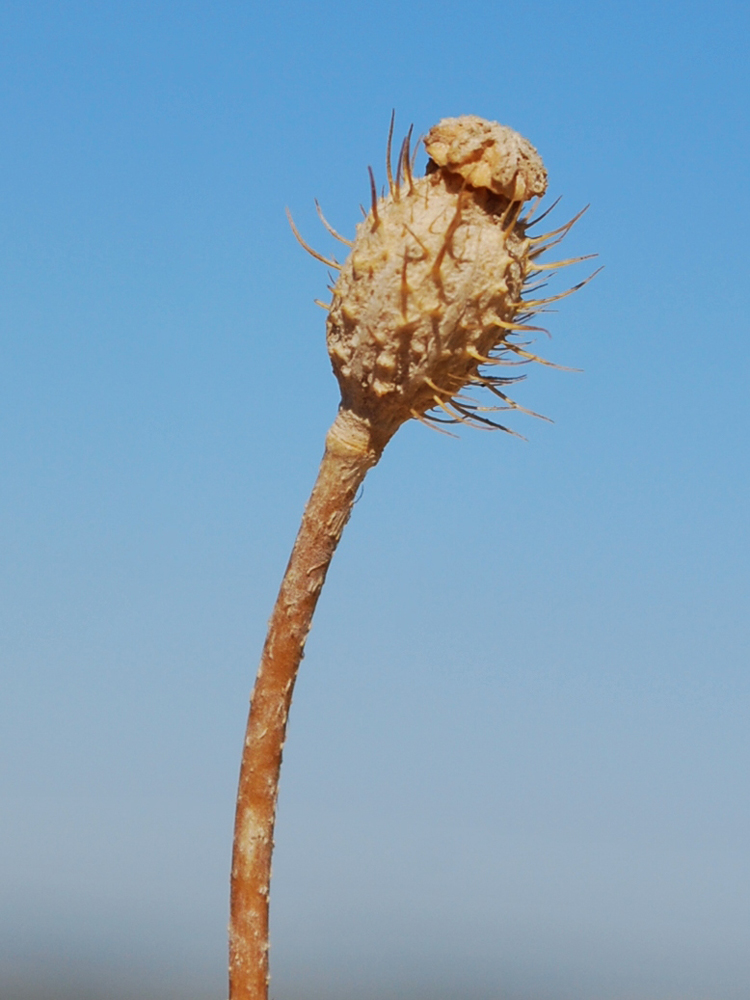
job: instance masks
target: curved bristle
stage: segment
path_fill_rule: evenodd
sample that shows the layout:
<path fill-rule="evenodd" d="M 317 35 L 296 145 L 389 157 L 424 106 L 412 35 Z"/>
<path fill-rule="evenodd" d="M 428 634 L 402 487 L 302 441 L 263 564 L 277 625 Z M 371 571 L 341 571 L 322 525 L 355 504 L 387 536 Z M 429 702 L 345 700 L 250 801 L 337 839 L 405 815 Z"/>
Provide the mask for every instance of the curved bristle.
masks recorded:
<path fill-rule="evenodd" d="M 411 412 L 412 417 L 416 419 L 421 423 L 430 429 L 446 435 L 454 439 L 459 439 L 458 435 L 434 425 L 442 423 L 456 423 L 456 420 L 442 420 L 431 414 L 421 414 L 413 408 Z"/>
<path fill-rule="evenodd" d="M 368 166 L 368 170 L 370 179 L 371 191 L 371 209 L 374 221 L 372 228 L 373 232 L 377 228 L 380 223 L 377 207 L 377 193 L 376 184 L 372 167 Z"/>
<path fill-rule="evenodd" d="M 533 244 L 543 241 L 559 234 L 565 235 L 582 216 L 588 209 L 591 205 L 586 205 L 583 209 L 578 212 L 570 221 L 563 226 L 540 236 L 529 238 L 529 242 Z"/>
<path fill-rule="evenodd" d="M 539 272 L 547 270 L 557 270 L 581 262 L 598 257 L 598 254 L 589 254 L 547 264 L 542 264 L 534 263 L 534 272 Z"/>
<path fill-rule="evenodd" d="M 395 109 L 393 109 L 391 116 L 387 142 L 386 159 L 386 167 L 389 190 L 392 196 L 396 194 L 392 172 L 391 158 L 392 150 L 392 142 L 395 120 Z"/>
<path fill-rule="evenodd" d="M 296 238 L 302 247 L 312 256 L 316 259 L 338 270 L 341 270 L 341 265 L 337 262 L 320 254 L 308 245 L 301 236 L 292 218 L 290 210 L 286 207 L 286 212 L 289 223 Z"/>
<path fill-rule="evenodd" d="M 315 206 L 319 217 L 324 226 L 331 235 L 340 242 L 350 248 L 354 246 L 354 243 L 340 235 L 327 221 L 317 200 L 318 199 L 314 199 Z"/>
<path fill-rule="evenodd" d="M 528 229 L 536 225 L 554 210 L 556 206 L 560 203 L 562 196 L 559 196 L 542 214 L 535 219 L 525 224 L 525 228 Z"/>
<path fill-rule="evenodd" d="M 589 276 L 566 291 L 543 299 L 533 300 L 523 300 L 524 306 L 534 309 L 539 306 L 547 305 L 552 302 L 558 301 L 574 293 L 587 284 L 598 274 L 603 270 L 603 266 L 596 270 Z"/>
<path fill-rule="evenodd" d="M 405 138 L 403 158 L 403 173 L 409 185 L 409 190 L 410 196 L 414 194 L 415 190 L 413 178 L 413 165 L 411 161 L 410 145 L 413 128 L 413 123 L 409 128 L 408 132 Z"/>
<path fill-rule="evenodd" d="M 374 233 L 380 224 L 380 217 L 378 214 L 378 190 L 375 184 L 375 175 L 372 171 L 372 167 L 368 167 L 367 169 L 370 176 L 370 201 L 372 208 L 372 216 L 373 220 L 372 227 Z"/>

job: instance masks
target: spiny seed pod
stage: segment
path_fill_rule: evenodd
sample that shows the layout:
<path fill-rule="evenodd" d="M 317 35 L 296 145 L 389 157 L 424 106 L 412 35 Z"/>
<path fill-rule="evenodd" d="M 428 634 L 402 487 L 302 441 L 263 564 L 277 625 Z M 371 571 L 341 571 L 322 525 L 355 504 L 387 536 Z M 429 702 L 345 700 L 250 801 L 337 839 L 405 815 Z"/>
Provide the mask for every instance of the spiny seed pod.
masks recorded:
<path fill-rule="evenodd" d="M 323 224 L 352 251 L 343 266 L 305 246 L 317 258 L 341 271 L 328 310 L 327 343 L 342 395 L 340 410 L 327 436 L 323 459 L 273 611 L 252 698 L 240 772 L 232 867 L 230 937 L 230 1000 L 268 1000 L 268 905 L 276 798 L 288 714 L 299 664 L 325 575 L 362 482 L 399 426 L 412 417 L 430 423 L 463 423 L 506 429 L 486 415 L 487 411 L 517 407 L 501 387 L 517 379 L 488 374 L 485 367 L 539 360 L 517 337 L 534 328 L 526 322 L 549 302 L 570 292 L 540 301 L 521 297 L 541 272 L 573 262 L 540 265 L 539 256 L 563 237 L 574 221 L 542 237 L 529 236 L 529 215 L 520 217 L 525 201 L 544 195 L 547 175 L 535 148 L 511 129 L 471 116 L 442 120 L 424 139 L 429 159 L 426 177 L 414 179 L 409 133 L 401 147 L 395 179 L 391 170 L 392 120 L 387 153 L 389 193 L 378 200 L 371 170 L 372 205 L 351 243 Z M 483 407 L 462 392 L 471 385 L 485 386 L 500 400 L 501 406 Z"/>
<path fill-rule="evenodd" d="M 413 178 L 408 136 L 399 156 L 395 180 L 389 168 L 389 193 L 378 201 L 373 182 L 371 211 L 357 229 L 356 238 L 334 288 L 327 325 L 328 350 L 342 393 L 342 408 L 362 418 L 386 440 L 408 418 L 436 420 L 436 407 L 444 419 L 495 425 L 474 402 L 461 397 L 461 390 L 471 383 L 485 385 L 502 398 L 505 408 L 516 406 L 498 387 L 512 380 L 480 373 L 480 366 L 499 362 L 498 351 L 524 361 L 534 358 L 512 339 L 511 334 L 535 329 L 524 322 L 540 304 L 525 302 L 521 297 L 529 277 L 539 274 L 537 240 L 528 237 L 520 214 L 524 201 L 545 194 L 548 176 L 536 149 L 512 129 L 471 116 L 443 120 L 429 131 L 423 143 L 430 157 L 426 177 Z"/>

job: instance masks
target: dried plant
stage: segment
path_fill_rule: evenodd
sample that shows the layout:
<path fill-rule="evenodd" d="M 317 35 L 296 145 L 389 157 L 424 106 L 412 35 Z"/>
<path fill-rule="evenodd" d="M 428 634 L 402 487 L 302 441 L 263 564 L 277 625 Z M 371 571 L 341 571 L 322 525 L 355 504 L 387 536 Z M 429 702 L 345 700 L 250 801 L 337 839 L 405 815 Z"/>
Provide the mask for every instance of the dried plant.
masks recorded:
<path fill-rule="evenodd" d="M 388 193 L 379 200 L 371 170 L 371 205 L 352 243 L 335 233 L 318 209 L 325 227 L 351 251 L 343 266 L 313 251 L 292 228 L 302 244 L 313 256 L 340 272 L 328 309 L 327 344 L 342 396 L 338 414 L 327 435 L 324 455 L 273 611 L 252 698 L 241 765 L 231 878 L 230 1000 L 266 1000 L 268 992 L 268 907 L 274 820 L 282 752 L 294 684 L 314 612 L 329 565 L 363 479 L 400 425 L 413 418 L 441 431 L 454 424 L 510 430 L 497 420 L 497 410 L 522 409 L 506 392 L 518 376 L 497 374 L 500 369 L 533 361 L 550 364 L 530 351 L 522 337 L 541 329 L 530 322 L 551 303 L 581 286 L 549 298 L 529 298 L 530 288 L 547 271 L 575 261 L 540 262 L 542 255 L 562 239 L 576 220 L 542 237 L 529 235 L 531 214 L 546 190 L 547 174 L 535 147 L 512 129 L 471 116 L 442 120 L 423 140 L 429 159 L 425 177 L 414 178 L 410 131 L 400 148 L 394 177 L 391 164 L 392 119 L 387 152 Z M 483 405 L 466 391 L 488 389 L 496 405 Z M 535 202 L 522 217 L 525 202 Z"/>

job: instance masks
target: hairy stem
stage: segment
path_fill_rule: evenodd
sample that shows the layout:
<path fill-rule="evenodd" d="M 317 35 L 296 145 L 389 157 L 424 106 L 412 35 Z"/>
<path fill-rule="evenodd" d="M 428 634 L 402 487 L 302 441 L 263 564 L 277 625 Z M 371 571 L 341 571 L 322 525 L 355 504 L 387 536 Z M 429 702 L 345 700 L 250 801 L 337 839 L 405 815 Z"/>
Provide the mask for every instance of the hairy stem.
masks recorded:
<path fill-rule="evenodd" d="M 279 776 L 288 714 L 297 673 L 315 609 L 331 560 L 349 516 L 358 490 L 368 470 L 378 461 L 385 441 L 374 444 L 368 423 L 342 409 L 327 435 L 325 451 L 315 486 L 309 499 L 273 612 L 251 701 L 241 765 L 236 812 L 231 881 L 229 991 L 230 1000 L 268 1000 L 268 917 L 273 833 Z"/>

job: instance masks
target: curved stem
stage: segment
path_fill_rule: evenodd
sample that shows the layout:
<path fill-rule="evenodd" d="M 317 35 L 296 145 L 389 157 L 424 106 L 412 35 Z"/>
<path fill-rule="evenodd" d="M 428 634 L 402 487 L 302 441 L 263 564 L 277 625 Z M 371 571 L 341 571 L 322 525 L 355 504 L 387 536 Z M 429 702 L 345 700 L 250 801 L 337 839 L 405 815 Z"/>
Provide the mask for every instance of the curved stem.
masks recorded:
<path fill-rule="evenodd" d="M 269 628 L 253 693 L 242 757 L 236 812 L 231 881 L 229 991 L 230 1000 L 268 1000 L 268 905 L 274 821 L 283 745 L 293 689 L 316 604 L 331 560 L 361 484 L 368 470 L 378 461 L 385 442 L 375 446 L 367 422 L 343 409 L 328 433 L 325 452 L 315 486 L 310 497 L 269 624 Z"/>

